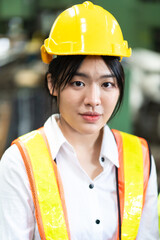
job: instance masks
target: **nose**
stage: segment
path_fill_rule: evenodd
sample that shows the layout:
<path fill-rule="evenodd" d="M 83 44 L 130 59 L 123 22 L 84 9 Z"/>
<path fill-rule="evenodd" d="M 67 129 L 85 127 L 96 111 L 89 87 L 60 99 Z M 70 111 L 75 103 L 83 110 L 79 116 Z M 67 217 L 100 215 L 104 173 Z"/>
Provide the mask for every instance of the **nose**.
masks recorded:
<path fill-rule="evenodd" d="M 96 85 L 98 84 L 94 84 L 92 85 L 87 89 L 84 101 L 84 104 L 87 105 L 94 107 L 100 105 L 101 103 L 101 93 L 99 88 L 100 87 Z"/>

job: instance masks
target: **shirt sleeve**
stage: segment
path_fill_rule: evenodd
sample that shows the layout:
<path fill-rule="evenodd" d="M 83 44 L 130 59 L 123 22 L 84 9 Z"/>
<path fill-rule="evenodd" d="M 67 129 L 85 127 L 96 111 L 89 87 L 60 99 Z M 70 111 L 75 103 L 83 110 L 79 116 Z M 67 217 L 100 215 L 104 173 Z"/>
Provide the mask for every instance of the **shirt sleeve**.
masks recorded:
<path fill-rule="evenodd" d="M 140 225 L 138 233 L 136 240 L 157 240 L 159 239 L 158 222 L 158 218 L 157 199 L 158 194 L 157 189 L 157 179 L 155 163 L 153 157 L 151 159 L 151 172 L 150 176 L 146 193 L 145 203 L 144 206 L 140 223 Z"/>
<path fill-rule="evenodd" d="M 33 240 L 34 238 L 35 223 L 34 208 L 31 192 L 28 179 L 23 161 L 18 149 L 16 145 L 13 145 L 5 152 L 0 162 L 0 240 Z"/>

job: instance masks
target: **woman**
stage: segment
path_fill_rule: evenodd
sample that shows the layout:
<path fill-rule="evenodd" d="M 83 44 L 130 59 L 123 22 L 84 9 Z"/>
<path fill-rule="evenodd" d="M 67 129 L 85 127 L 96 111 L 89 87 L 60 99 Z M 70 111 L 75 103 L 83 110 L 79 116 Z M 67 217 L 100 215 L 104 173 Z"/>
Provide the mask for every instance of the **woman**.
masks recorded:
<path fill-rule="evenodd" d="M 157 194 L 156 172 L 153 158 L 149 161 L 149 152 L 146 140 L 117 131 L 112 132 L 106 124 L 119 108 L 123 99 L 124 75 L 120 60 L 121 58 L 130 56 L 131 52 L 123 38 L 119 25 L 112 15 L 103 9 L 90 2 L 86 2 L 68 9 L 62 13 L 54 23 L 49 37 L 41 48 L 43 61 L 50 64 L 46 76 L 46 82 L 50 94 L 57 102 L 60 114 L 53 115 L 48 119 L 43 128 L 36 130 L 17 139 L 2 157 L 0 172 L 0 209 L 1 223 L 0 239 L 5 240 L 10 239 L 14 240 L 23 239 L 57 239 L 85 240 L 110 239 L 158 239 Z M 52 59 L 53 55 L 57 55 Z"/>

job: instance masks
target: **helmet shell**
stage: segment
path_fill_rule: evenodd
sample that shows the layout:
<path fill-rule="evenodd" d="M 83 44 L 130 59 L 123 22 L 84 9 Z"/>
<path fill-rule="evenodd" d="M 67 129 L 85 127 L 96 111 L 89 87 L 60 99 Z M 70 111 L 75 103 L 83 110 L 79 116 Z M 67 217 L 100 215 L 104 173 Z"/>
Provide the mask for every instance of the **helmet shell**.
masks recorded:
<path fill-rule="evenodd" d="M 113 16 L 113 15 L 101 7 L 90 2 L 88 0 L 82 4 L 75 5 L 67 9 L 60 14 L 55 21 L 52 27 L 48 38 L 44 42 L 44 44 L 41 48 L 41 53 L 43 62 L 49 63 L 52 59 L 52 55 L 104 55 L 124 57 L 129 57 L 131 54 L 131 50 L 128 46 L 127 41 L 124 41 L 121 29 L 117 21 Z"/>

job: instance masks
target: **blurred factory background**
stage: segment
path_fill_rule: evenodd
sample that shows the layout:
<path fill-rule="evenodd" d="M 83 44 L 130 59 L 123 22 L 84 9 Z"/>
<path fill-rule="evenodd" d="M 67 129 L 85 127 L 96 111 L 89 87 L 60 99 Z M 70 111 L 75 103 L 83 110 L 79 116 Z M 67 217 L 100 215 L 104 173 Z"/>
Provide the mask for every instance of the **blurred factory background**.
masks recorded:
<path fill-rule="evenodd" d="M 84 1 L 72 0 L 0 0 L 0 156 L 16 137 L 41 126 L 51 112 L 51 104 L 44 89 L 44 75 L 46 71 L 46 65 L 41 62 L 40 53 L 40 47 L 47 36 L 54 20 L 60 12 L 74 4 L 82 3 Z M 118 21 L 122 29 L 124 37 L 128 42 L 133 51 L 131 59 L 123 59 L 122 63 L 124 67 L 126 75 L 126 92 L 123 106 L 119 114 L 110 122 L 110 126 L 146 138 L 150 144 L 152 152 L 155 158 L 157 167 L 159 190 L 160 188 L 160 0 L 94 0 L 93 3 L 100 5 L 111 12 Z"/>

